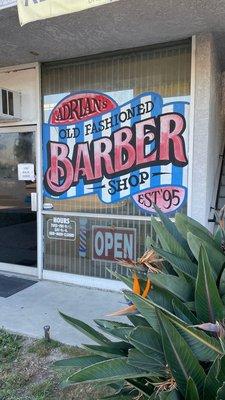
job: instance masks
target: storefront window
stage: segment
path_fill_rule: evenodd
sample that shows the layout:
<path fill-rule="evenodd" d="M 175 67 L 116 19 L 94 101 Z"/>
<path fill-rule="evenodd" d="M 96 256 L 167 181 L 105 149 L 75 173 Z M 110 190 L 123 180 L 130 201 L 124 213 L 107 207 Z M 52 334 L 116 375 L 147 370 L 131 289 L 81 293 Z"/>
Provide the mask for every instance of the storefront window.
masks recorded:
<path fill-rule="evenodd" d="M 190 42 L 179 45 L 130 52 L 125 54 L 44 65 L 42 77 L 43 87 L 43 114 L 44 118 L 43 137 L 44 181 L 44 207 L 46 215 L 45 234 L 45 266 L 50 269 L 73 273 L 104 277 L 109 277 L 106 268 L 115 266 L 115 259 L 140 256 L 144 249 L 144 236 L 151 234 L 150 215 L 153 210 L 152 203 L 157 202 L 165 212 L 173 213 L 180 208 L 185 212 L 187 195 L 188 141 L 190 90 L 190 63 L 191 55 Z M 80 175 L 74 174 L 74 164 Z M 126 245 L 125 253 L 119 250 Z M 165 139 L 166 123 L 168 132 Z M 141 140 L 140 130 L 144 132 Z M 145 123 L 148 117 L 153 118 Z"/>
<path fill-rule="evenodd" d="M 150 222 L 115 219 L 90 217 L 90 218 L 60 215 L 46 215 L 44 220 L 45 238 L 45 265 L 47 269 L 51 270 L 105 278 L 112 278 L 108 268 L 116 269 L 119 273 L 128 271 L 116 263 L 114 259 L 136 259 L 138 254 L 143 254 L 145 247 L 144 240 L 139 240 L 140 231 L 143 238 L 152 235 Z"/>

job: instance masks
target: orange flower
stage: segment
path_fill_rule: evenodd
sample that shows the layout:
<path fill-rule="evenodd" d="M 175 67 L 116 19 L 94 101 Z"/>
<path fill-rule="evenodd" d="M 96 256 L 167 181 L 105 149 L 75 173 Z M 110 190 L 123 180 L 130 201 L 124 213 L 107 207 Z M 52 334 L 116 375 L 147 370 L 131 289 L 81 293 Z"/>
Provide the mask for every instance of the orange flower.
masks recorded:
<path fill-rule="evenodd" d="M 141 293 L 141 288 L 139 280 L 137 275 L 136 272 L 134 272 L 133 277 L 133 293 L 140 295 L 144 298 L 146 298 L 151 289 L 151 282 L 149 278 L 147 280 L 145 288 L 142 294 Z M 109 315 L 107 316 L 120 316 L 135 313 L 137 310 L 136 306 L 134 304 L 130 304 L 130 305 Z"/>
<path fill-rule="evenodd" d="M 136 271 L 133 275 L 133 292 L 136 294 L 140 295 L 141 293 L 141 289 L 138 277 L 137 276 Z"/>

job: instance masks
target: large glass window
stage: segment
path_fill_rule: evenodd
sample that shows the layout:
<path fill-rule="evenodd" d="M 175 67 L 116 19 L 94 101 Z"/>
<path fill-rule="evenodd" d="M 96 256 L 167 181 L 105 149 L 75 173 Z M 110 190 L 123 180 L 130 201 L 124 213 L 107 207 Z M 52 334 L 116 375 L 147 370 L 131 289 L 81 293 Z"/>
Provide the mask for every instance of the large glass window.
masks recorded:
<path fill-rule="evenodd" d="M 90 59 L 73 60 L 59 63 L 44 64 L 42 74 L 43 110 L 44 123 L 48 122 L 51 112 L 60 101 L 71 93 L 84 91 L 95 92 L 100 92 L 113 99 L 120 108 L 120 112 L 126 111 L 129 104 L 133 105 L 132 100 L 143 93 L 154 92 L 163 99 L 164 108 L 161 113 L 170 113 L 174 111 L 185 115 L 186 123 L 184 135 L 186 156 L 188 160 L 188 104 L 190 92 L 191 49 L 189 41 L 178 45 L 171 45 L 152 48 Z M 45 266 L 49 269 L 54 269 L 66 272 L 97 276 L 107 277 L 106 267 L 110 268 L 115 264 L 112 258 L 112 251 L 108 249 L 110 256 L 97 256 L 93 249 L 94 244 L 101 247 L 101 240 L 113 241 L 113 252 L 116 248 L 121 256 L 120 251 L 115 247 L 125 241 L 129 249 L 129 241 L 135 236 L 133 256 L 140 256 L 144 249 L 144 236 L 151 232 L 149 218 L 149 210 L 143 204 L 146 200 L 143 196 L 135 199 L 130 196 L 122 198 L 118 197 L 118 201 L 105 203 L 93 190 L 93 194 L 73 197 L 67 196 L 55 197 L 50 198 L 44 194 L 44 207 L 50 213 L 46 216 L 45 237 Z M 173 201 L 174 207 L 179 200 L 179 196 L 185 197 L 187 193 L 177 192 L 177 187 L 187 187 L 187 166 L 180 175 L 171 181 L 170 188 L 163 195 L 165 210 Z M 167 175 L 175 173 L 175 169 L 181 171 L 181 167 L 168 164 L 154 170 L 154 175 L 161 186 L 166 179 Z M 50 221 L 54 216 L 54 211 L 62 219 L 66 212 L 75 213 L 70 215 L 67 228 L 65 222 Z M 53 126 L 51 135 L 55 138 L 58 134 Z M 97 230 L 101 226 L 107 226 L 108 230 Z M 84 242 L 85 251 L 79 251 L 82 246 L 80 242 Z M 110 215 L 118 216 L 118 219 L 110 220 Z M 67 145 L 71 146 L 71 139 L 67 139 Z M 131 177 L 128 170 L 127 179 Z M 146 187 L 152 185 L 147 181 Z M 182 208 L 185 212 L 185 201 Z M 142 217 L 147 217 L 145 222 Z M 127 104 L 124 110 L 123 104 Z M 137 205 L 142 202 L 142 206 Z M 133 230 L 129 231 L 131 226 Z"/>

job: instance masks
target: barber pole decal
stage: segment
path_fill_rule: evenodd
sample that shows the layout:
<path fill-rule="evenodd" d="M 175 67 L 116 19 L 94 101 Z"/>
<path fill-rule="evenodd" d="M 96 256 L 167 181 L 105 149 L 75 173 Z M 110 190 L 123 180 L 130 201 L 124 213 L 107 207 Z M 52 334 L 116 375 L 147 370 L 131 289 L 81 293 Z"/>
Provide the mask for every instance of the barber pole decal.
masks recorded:
<path fill-rule="evenodd" d="M 100 200 L 105 203 L 115 203 L 126 198 L 132 198 L 136 205 L 145 212 L 154 213 L 153 205 L 157 204 L 164 213 L 173 213 L 185 204 L 187 196 L 187 170 L 189 98 L 185 97 L 164 99 L 159 94 L 151 92 L 142 93 L 123 105 L 119 105 L 106 94 L 88 91 L 71 94 L 64 98 L 55 107 L 51 113 L 48 123 L 43 125 L 44 194 L 44 195 L 55 200 L 69 199 L 89 195 L 97 194 Z"/>
<path fill-rule="evenodd" d="M 86 257 L 87 251 L 87 219 L 85 218 L 81 218 L 80 220 L 80 224 L 79 241 L 79 256 L 82 257 Z"/>

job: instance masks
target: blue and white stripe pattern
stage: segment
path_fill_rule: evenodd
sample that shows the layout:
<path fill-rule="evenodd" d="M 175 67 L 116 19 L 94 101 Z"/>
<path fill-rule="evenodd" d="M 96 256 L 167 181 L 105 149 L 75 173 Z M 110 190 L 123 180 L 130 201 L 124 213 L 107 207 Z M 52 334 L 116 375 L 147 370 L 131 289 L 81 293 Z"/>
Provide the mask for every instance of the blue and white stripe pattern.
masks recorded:
<path fill-rule="evenodd" d="M 79 256 L 82 257 L 86 257 L 87 249 L 87 222 L 88 222 L 87 218 L 80 218 L 80 223 L 79 240 Z"/>
<path fill-rule="evenodd" d="M 142 120 L 170 112 L 174 112 L 182 114 L 186 121 L 186 129 L 183 135 L 186 147 L 186 154 L 188 155 L 189 102 L 189 96 L 172 98 L 162 98 L 158 93 L 148 92 L 140 95 L 114 109 L 110 112 L 104 113 L 92 119 L 75 124 L 64 126 L 55 126 L 45 123 L 43 126 L 43 161 L 44 175 L 47 169 L 48 155 L 47 146 L 49 141 L 61 142 L 67 144 L 70 150 L 69 157 L 72 158 L 75 143 L 89 142 L 102 137 L 108 137 L 124 126 L 129 127 Z M 91 194 L 97 194 L 102 202 L 110 204 L 132 196 L 147 189 L 168 185 L 180 186 L 187 187 L 187 166 L 180 167 L 170 164 L 166 165 L 151 166 L 127 173 L 115 179 L 121 179 L 128 178 L 132 175 L 138 176 L 143 171 L 147 172 L 149 177 L 145 182 L 134 187 L 130 186 L 126 189 L 113 194 L 109 194 L 109 180 L 104 176 L 101 182 L 90 184 L 84 184 L 83 179 L 80 179 L 78 184 L 72 187 L 65 193 L 57 197 L 49 193 L 45 190 L 44 195 L 58 200 L 73 198 Z M 151 101 L 154 105 L 151 111 L 147 114 L 136 115 L 123 123 L 119 123 L 115 126 L 101 132 L 85 135 L 85 125 L 94 123 L 97 124 L 102 121 L 130 108 L 147 102 Z M 72 129 L 76 127 L 80 129 L 80 135 L 76 138 L 69 138 L 61 139 L 58 132 L 62 129 Z M 146 150 L 149 151 L 154 148 L 154 142 L 147 146 Z"/>

